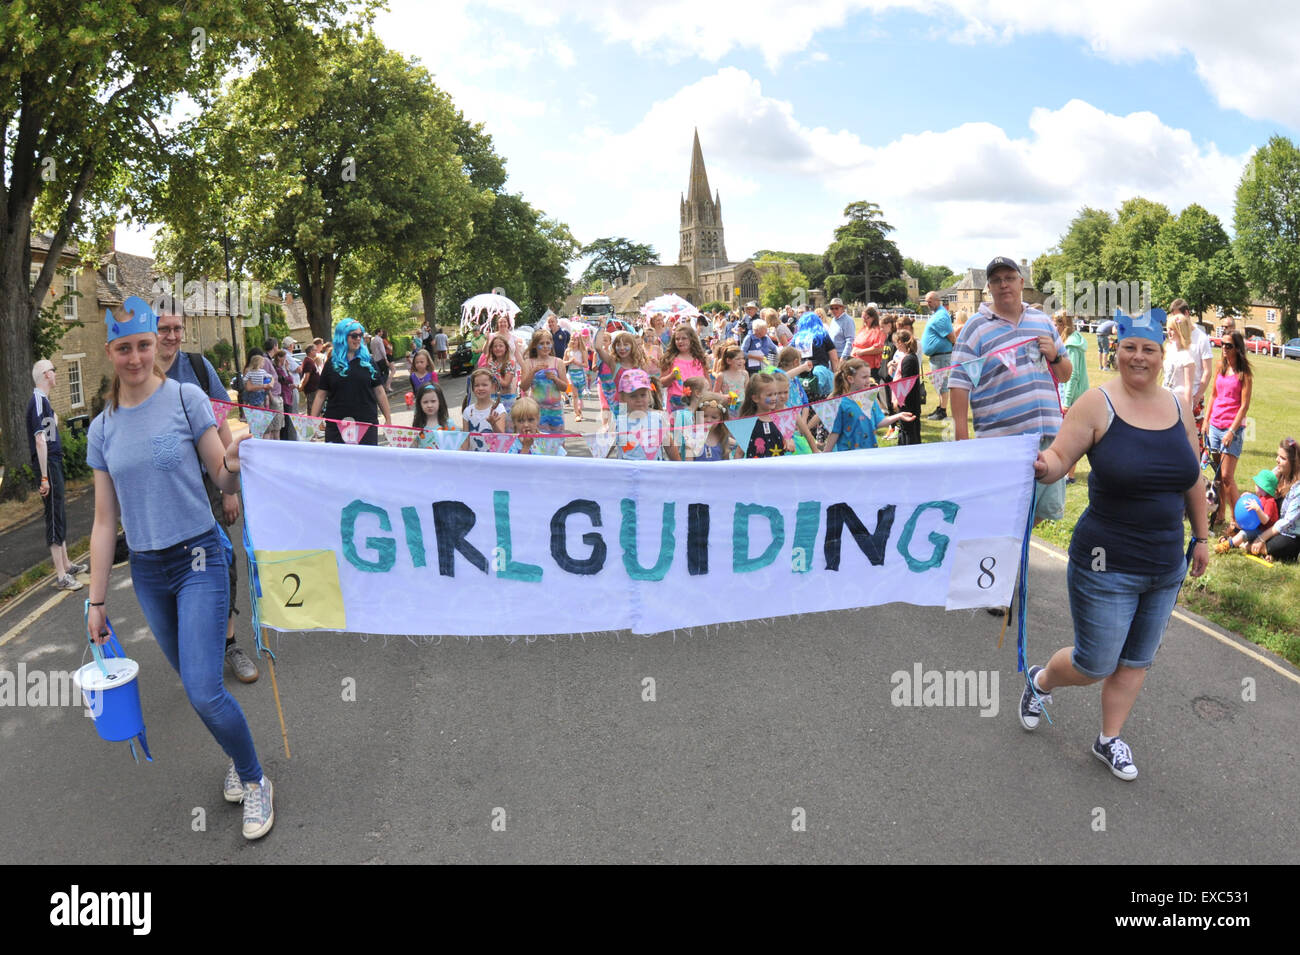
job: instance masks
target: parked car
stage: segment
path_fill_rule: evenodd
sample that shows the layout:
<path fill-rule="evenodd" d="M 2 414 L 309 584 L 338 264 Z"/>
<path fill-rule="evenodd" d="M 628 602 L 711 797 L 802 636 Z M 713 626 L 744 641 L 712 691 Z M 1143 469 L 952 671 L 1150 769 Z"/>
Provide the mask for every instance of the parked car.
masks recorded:
<path fill-rule="evenodd" d="M 1293 338 L 1284 345 L 1282 351 L 1283 357 L 1291 359 L 1300 360 L 1300 338 Z"/>
<path fill-rule="evenodd" d="M 1245 342 L 1247 350 L 1253 353 L 1264 353 L 1271 354 L 1272 345 L 1268 340 L 1260 336 L 1253 336 Z"/>

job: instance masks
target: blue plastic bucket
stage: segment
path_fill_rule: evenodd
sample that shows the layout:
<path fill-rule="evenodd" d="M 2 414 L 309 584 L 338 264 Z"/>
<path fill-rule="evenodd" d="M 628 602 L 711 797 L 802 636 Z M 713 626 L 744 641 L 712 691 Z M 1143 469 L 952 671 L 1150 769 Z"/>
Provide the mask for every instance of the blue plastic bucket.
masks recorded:
<path fill-rule="evenodd" d="M 74 679 L 92 716 L 96 731 L 102 739 L 112 742 L 128 741 L 138 738 L 147 758 L 151 758 L 148 750 L 139 687 L 139 664 L 126 657 L 109 623 L 109 639 L 103 646 L 115 655 L 106 658 L 103 649 L 92 641 L 91 648 L 95 659 L 75 671 Z"/>

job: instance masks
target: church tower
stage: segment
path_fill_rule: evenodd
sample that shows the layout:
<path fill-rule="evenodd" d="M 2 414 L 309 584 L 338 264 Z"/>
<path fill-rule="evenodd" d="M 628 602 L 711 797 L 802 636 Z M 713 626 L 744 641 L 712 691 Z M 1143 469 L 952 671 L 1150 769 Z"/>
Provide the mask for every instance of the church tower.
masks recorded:
<path fill-rule="evenodd" d="M 700 272 L 728 265 L 724 241 L 724 230 L 721 215 L 720 197 L 716 192 L 711 196 L 697 129 L 694 138 L 688 191 L 680 203 L 680 235 L 679 264 L 690 269 L 692 281 L 698 285 Z"/>

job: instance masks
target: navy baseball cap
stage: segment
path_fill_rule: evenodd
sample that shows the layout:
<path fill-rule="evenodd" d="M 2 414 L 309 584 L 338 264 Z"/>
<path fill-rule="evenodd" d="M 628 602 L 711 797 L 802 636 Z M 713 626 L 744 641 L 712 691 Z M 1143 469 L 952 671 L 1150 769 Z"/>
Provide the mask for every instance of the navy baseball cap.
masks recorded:
<path fill-rule="evenodd" d="M 1019 267 L 1013 259 L 1003 256 L 998 256 L 991 260 L 986 267 L 986 277 L 991 277 L 995 270 L 1006 267 L 1015 269 L 1019 275 Z"/>

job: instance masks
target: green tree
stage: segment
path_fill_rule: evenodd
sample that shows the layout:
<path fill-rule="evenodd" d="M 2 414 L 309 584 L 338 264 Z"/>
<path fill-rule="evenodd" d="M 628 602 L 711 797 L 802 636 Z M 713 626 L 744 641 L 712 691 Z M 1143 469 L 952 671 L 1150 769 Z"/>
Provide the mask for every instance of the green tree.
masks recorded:
<path fill-rule="evenodd" d="M 792 261 L 796 263 L 800 272 L 805 275 L 807 283 L 806 289 L 821 288 L 827 275 L 823 262 L 823 254 L 791 252 L 764 249 L 755 252 L 749 257 L 755 261 L 765 258 L 773 258 Z"/>
<path fill-rule="evenodd" d="M 46 0 L 42 3 L 14 2 L 0 6 L 0 153 L 3 157 L 4 202 L 0 202 L 0 324 L 6 335 L 1 354 L 0 421 L 5 462 L 13 465 L 28 459 L 22 421 L 30 388 L 33 331 L 62 255 L 76 241 L 80 258 L 95 259 L 94 236 L 104 234 L 123 208 L 137 212 L 145 194 L 162 176 L 164 157 L 174 148 L 170 132 L 158 123 L 182 93 L 202 106 L 225 72 L 239 69 L 252 54 L 279 65 L 285 77 L 282 96 L 290 97 L 312 33 L 331 31 L 346 8 L 343 0 L 318 0 L 287 5 L 273 0 L 211 0 L 202 4 L 177 4 L 162 0 Z M 50 247 L 34 285 L 29 280 L 33 228 L 51 232 Z"/>
<path fill-rule="evenodd" d="M 823 263 L 827 273 L 825 281 L 826 291 L 830 296 L 857 297 L 864 301 L 871 297 L 871 288 L 887 280 L 900 277 L 903 270 L 902 257 L 896 245 L 886 236 L 894 228 L 884 220 L 882 211 L 876 203 L 858 201 L 848 205 L 843 212 L 847 222 L 836 228 L 833 241 L 824 254 Z"/>
<path fill-rule="evenodd" d="M 1124 201 L 1113 225 L 1102 242 L 1100 258 L 1101 266 L 1100 277 L 1107 281 L 1128 283 L 1150 281 L 1154 273 L 1155 248 L 1158 235 L 1162 227 L 1172 219 L 1170 211 L 1164 204 L 1138 197 Z"/>
<path fill-rule="evenodd" d="M 1084 206 L 1074 217 L 1059 242 L 1060 256 L 1060 274 L 1052 274 L 1052 278 L 1063 283 L 1067 273 L 1072 273 L 1077 281 L 1100 281 L 1106 278 L 1102 261 L 1102 249 L 1114 224 L 1113 218 L 1109 212 Z M 1041 288 L 1044 282 L 1035 274 L 1035 283 Z"/>
<path fill-rule="evenodd" d="M 635 243 L 625 237 L 606 237 L 597 239 L 582 248 L 580 254 L 584 257 L 592 257 L 579 281 L 586 282 L 601 280 L 612 285 L 627 279 L 633 266 L 644 264 L 659 264 L 659 255 L 652 245 Z"/>
<path fill-rule="evenodd" d="M 917 279 L 920 297 L 932 290 L 938 291 L 951 285 L 960 277 L 957 273 L 943 265 L 928 265 L 917 259 L 906 257 L 902 260 L 904 269 L 909 275 Z"/>
<path fill-rule="evenodd" d="M 766 308 L 781 308 L 794 302 L 797 289 L 808 290 L 808 277 L 793 263 L 774 254 L 770 254 L 754 260 L 760 272 L 759 292 L 761 305 Z"/>
<path fill-rule="evenodd" d="M 1162 226 L 1156 238 L 1152 269 L 1152 295 L 1156 303 L 1166 304 L 1174 298 L 1183 297 L 1198 316 L 1214 305 L 1228 310 L 1243 309 L 1249 305 L 1248 286 L 1219 218 L 1195 203 Z"/>
<path fill-rule="evenodd" d="M 1300 310 L 1300 149 L 1286 137 L 1275 136 L 1252 157 L 1237 188 L 1234 216 L 1237 257 L 1251 286 L 1278 306 L 1281 312 L 1283 340 L 1298 336 L 1297 314 Z"/>
<path fill-rule="evenodd" d="M 299 107 L 282 103 L 280 73 L 270 63 L 232 82 L 213 109 L 187 126 L 195 157 L 221 157 L 217 175 L 171 176 L 159 204 L 173 236 L 168 242 L 176 257 L 201 265 L 209 261 L 215 248 L 211 223 L 191 220 L 184 210 L 217 197 L 233 202 L 230 225 L 239 262 L 267 281 L 290 275 L 298 286 L 314 336 L 330 337 L 335 287 L 350 256 L 367 255 L 391 276 L 413 268 L 428 245 L 449 234 L 461 241 L 468 240 L 468 214 L 476 199 L 451 138 L 456 115 L 449 98 L 434 85 L 423 67 L 388 49 L 373 35 L 330 34 L 318 37 L 313 65 L 302 74 L 306 92 Z"/>
<path fill-rule="evenodd" d="M 1064 264 L 1064 257 L 1056 246 L 1033 259 L 1032 270 L 1035 286 L 1041 290 L 1046 289 L 1048 282 L 1053 281 L 1064 283 L 1066 270 Z"/>

